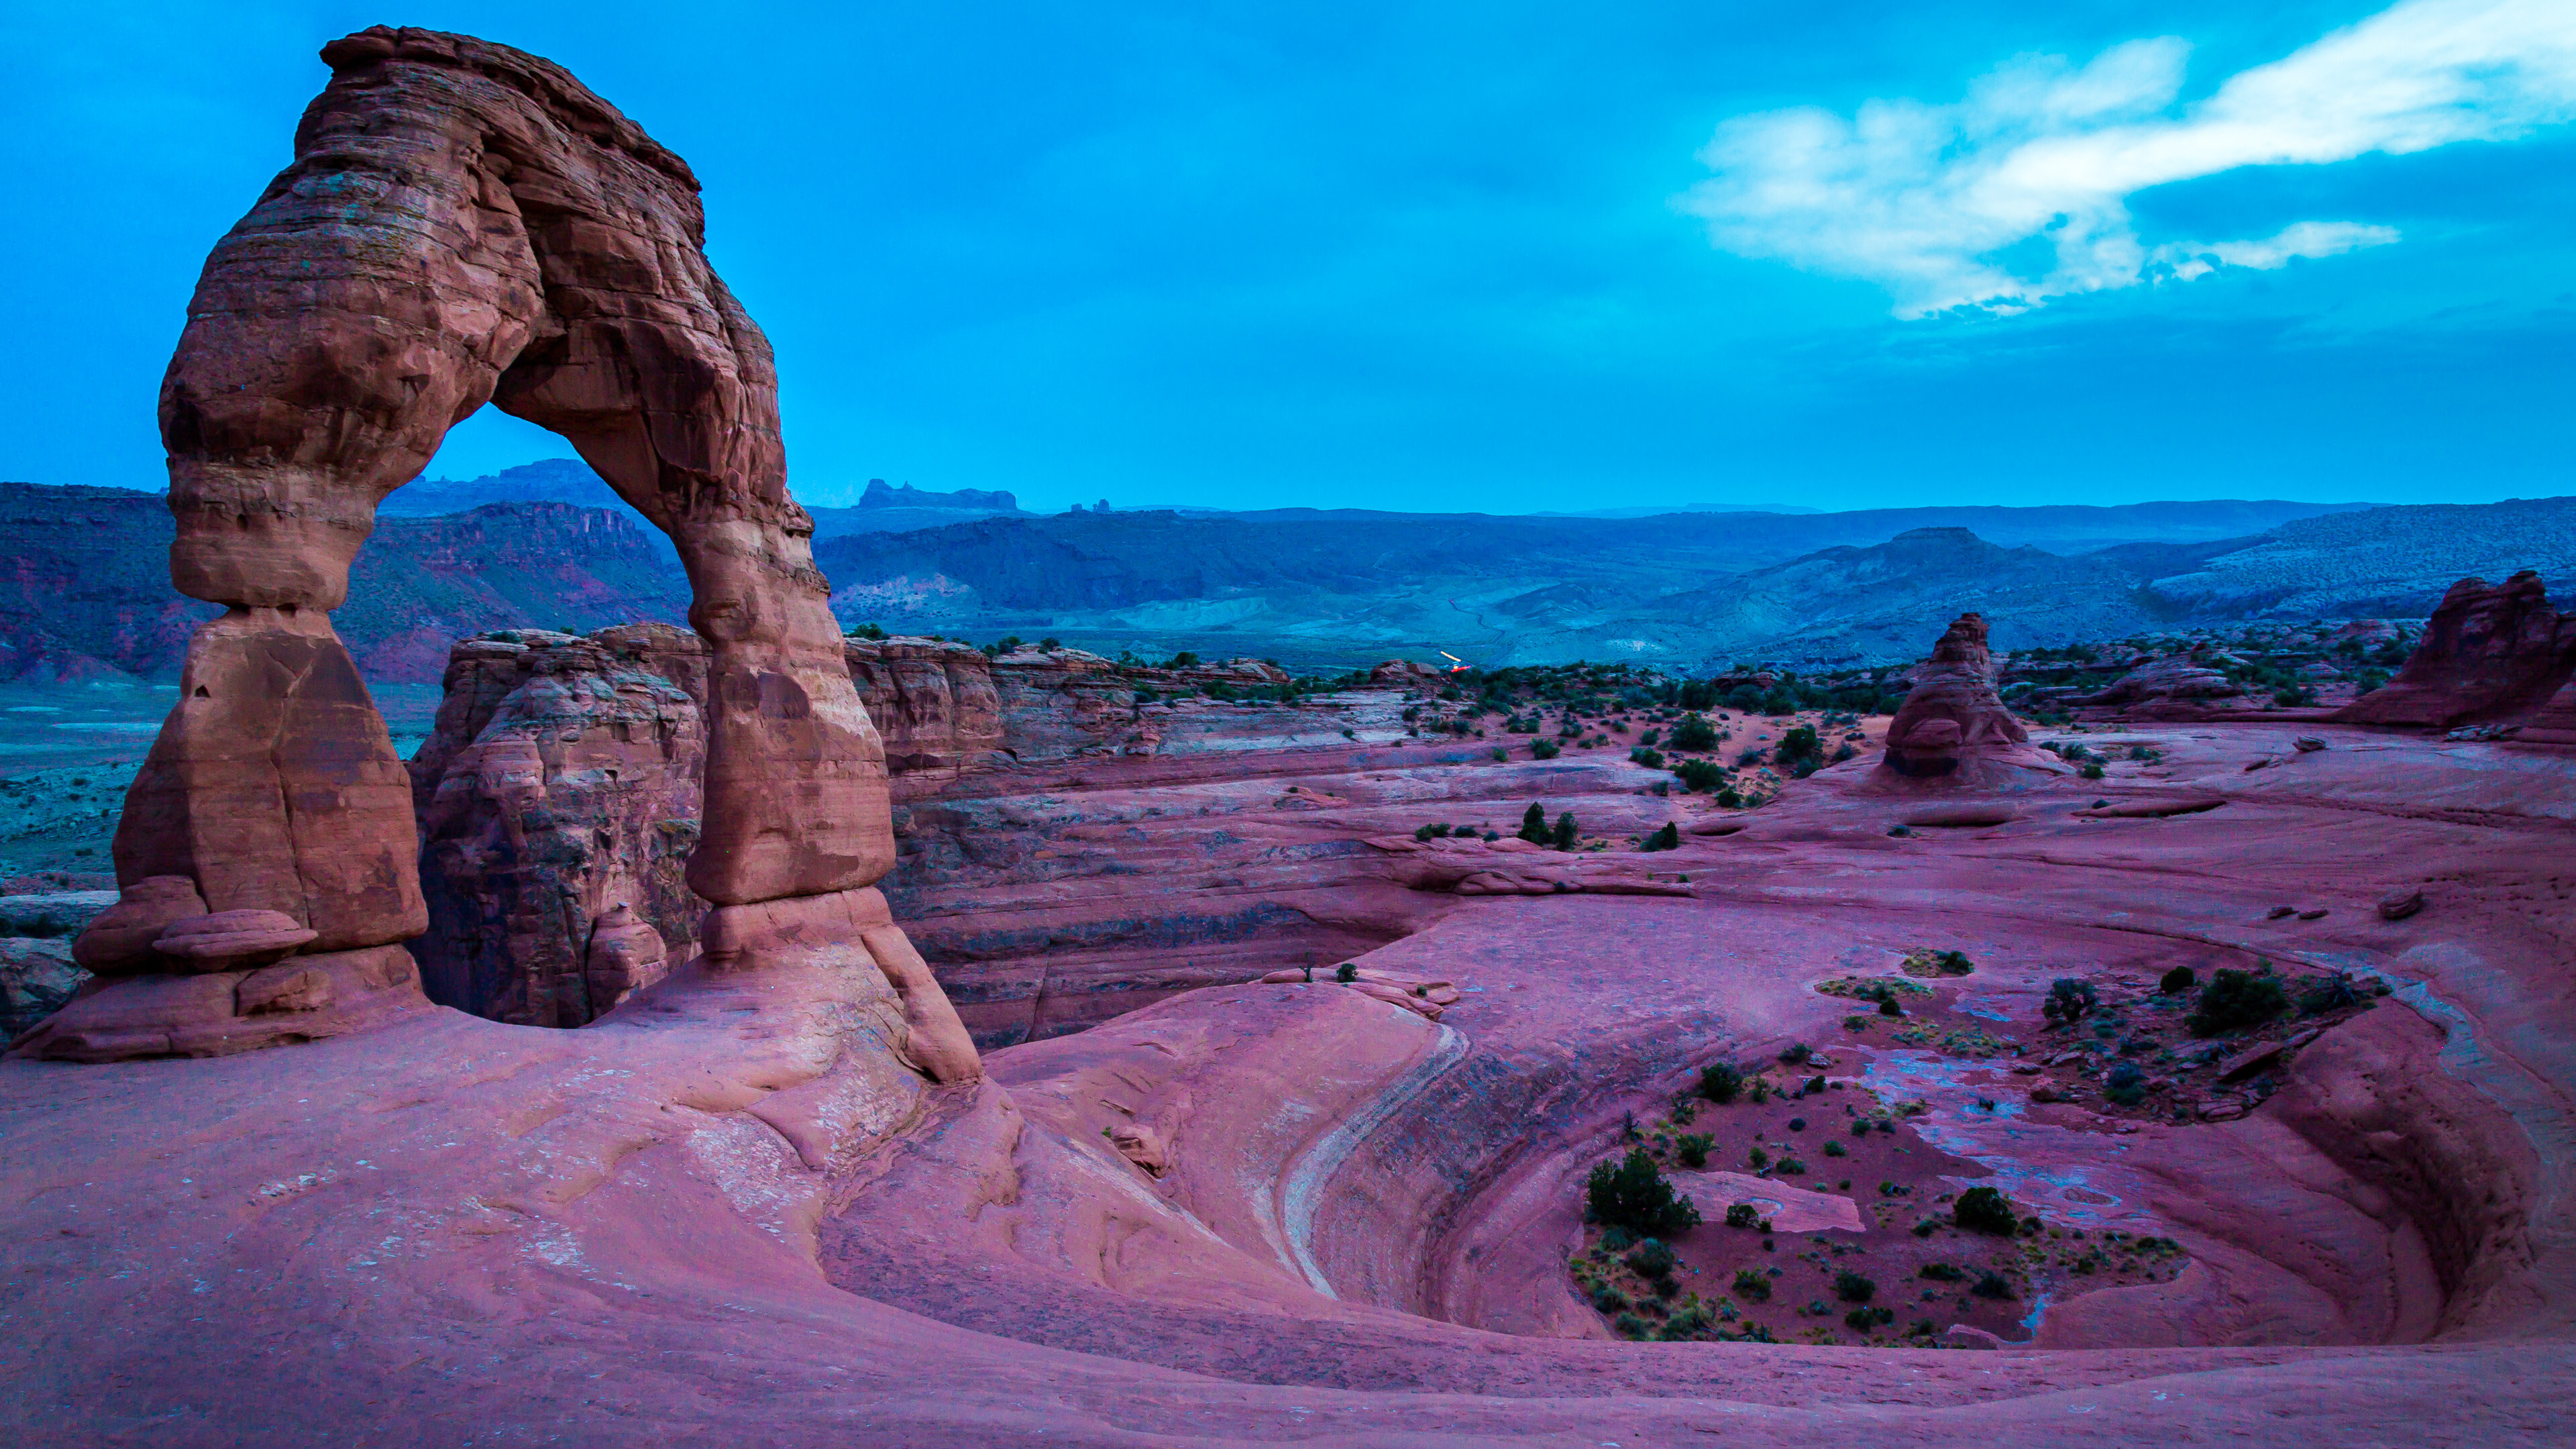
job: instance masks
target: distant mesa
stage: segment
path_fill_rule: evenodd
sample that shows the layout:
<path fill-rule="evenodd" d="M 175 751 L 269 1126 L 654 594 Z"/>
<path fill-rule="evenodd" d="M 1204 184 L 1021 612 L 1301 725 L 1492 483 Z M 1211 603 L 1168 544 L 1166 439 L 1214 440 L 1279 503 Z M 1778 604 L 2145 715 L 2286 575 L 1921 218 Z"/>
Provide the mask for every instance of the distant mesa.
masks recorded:
<path fill-rule="evenodd" d="M 857 507 L 864 509 L 905 508 L 1018 512 L 1019 508 L 1015 495 L 1008 491 L 967 489 L 939 492 L 919 489 L 909 484 L 890 485 L 883 479 L 870 479 Z"/>

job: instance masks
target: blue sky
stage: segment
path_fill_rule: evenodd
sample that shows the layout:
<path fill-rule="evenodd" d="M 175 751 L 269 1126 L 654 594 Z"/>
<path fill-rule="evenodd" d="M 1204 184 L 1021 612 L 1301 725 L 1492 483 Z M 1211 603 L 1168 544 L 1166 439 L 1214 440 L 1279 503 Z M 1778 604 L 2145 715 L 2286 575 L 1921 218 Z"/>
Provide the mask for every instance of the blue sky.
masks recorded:
<path fill-rule="evenodd" d="M 793 486 L 811 502 L 848 502 L 867 478 L 1017 491 L 1030 507 L 1089 500 L 1505 511 L 1770 502 L 1829 507 L 2247 497 L 2459 502 L 2576 493 L 2576 6 L 2561 0 L 2219 3 L 1470 4 L 1136 4 L 768 6 L 414 4 L 402 22 L 479 34 L 555 58 L 691 161 L 706 185 L 713 258 L 779 348 Z M 14 62 L 0 129 L 22 221 L 4 233 L 16 342 L 0 358 L 20 424 L 0 437 L 0 478 L 158 486 L 152 399 L 203 254 L 286 160 L 295 116 L 326 78 L 317 47 L 389 15 L 378 5 L 14 6 L 0 28 Z M 568 450 L 489 410 L 459 428 L 431 472 L 460 477 Z"/>

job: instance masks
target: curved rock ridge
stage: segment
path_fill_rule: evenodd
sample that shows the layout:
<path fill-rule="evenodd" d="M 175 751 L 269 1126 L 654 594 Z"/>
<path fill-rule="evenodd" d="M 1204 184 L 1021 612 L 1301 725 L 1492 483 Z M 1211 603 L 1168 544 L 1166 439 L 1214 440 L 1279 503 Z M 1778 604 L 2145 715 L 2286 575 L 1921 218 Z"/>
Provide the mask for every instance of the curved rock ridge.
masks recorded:
<path fill-rule="evenodd" d="M 2472 576 L 2453 584 L 2429 620 L 2422 638 L 2394 679 L 2336 712 L 2332 718 L 2355 723 L 2451 728 L 2470 725 L 2507 723 L 2541 710 L 2576 674 L 2576 617 L 2552 608 L 2538 573 L 2525 569 L 2497 585 Z"/>
<path fill-rule="evenodd" d="M 2036 773 L 2057 773 L 2053 762 L 2029 745 L 2028 731 L 2001 702 L 1996 689 L 1996 664 L 1989 649 L 1986 620 L 1972 611 L 1954 621 L 1936 644 L 1930 658 L 1907 675 L 1912 687 L 1888 727 L 1886 751 L 1871 780 L 1881 788 L 2009 787 L 2030 781 Z"/>

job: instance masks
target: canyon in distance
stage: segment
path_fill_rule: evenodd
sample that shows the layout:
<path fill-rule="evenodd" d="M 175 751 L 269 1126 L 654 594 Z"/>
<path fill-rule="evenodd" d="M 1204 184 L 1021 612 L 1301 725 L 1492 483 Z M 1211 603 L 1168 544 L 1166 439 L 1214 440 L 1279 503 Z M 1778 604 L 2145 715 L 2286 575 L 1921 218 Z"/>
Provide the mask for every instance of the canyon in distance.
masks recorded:
<path fill-rule="evenodd" d="M 2576 498 L 2379 507 L 2258 501 L 1592 516 L 1094 507 L 1034 514 L 1009 493 L 873 483 L 847 508 L 792 495 L 769 342 L 709 264 L 696 174 L 559 64 L 471 36 L 381 26 L 334 41 L 289 167 L 210 257 L 160 398 L 168 490 L 0 483 L 0 933 L 0 1426 L 23 1445 L 223 1444 L 2476 1445 L 2568 1443 L 2576 1354 Z M 470 479 L 420 478 L 450 424 L 487 405 L 556 432 L 581 454 Z"/>

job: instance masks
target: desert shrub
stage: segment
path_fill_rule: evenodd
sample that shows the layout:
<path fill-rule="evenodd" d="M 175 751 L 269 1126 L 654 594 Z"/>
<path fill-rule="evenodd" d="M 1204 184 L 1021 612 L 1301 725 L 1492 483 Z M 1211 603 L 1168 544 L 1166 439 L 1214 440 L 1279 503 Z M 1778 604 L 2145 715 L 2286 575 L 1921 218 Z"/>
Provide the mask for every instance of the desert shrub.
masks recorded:
<path fill-rule="evenodd" d="M 1775 1169 L 1780 1175 L 1804 1175 L 1809 1170 L 1802 1160 L 1785 1155 L 1778 1162 Z"/>
<path fill-rule="evenodd" d="M 2159 992 L 2169 995 L 2178 994 L 2189 989 L 2196 983 L 2197 977 L 2192 967 L 2184 965 L 2174 967 L 2162 975 L 2159 981 Z"/>
<path fill-rule="evenodd" d="M 1951 1282 L 1964 1281 L 1966 1276 L 1963 1270 L 1953 1265 L 1942 1262 L 1931 1262 L 1923 1265 L 1919 1274 L 1922 1278 L 1936 1281 Z"/>
<path fill-rule="evenodd" d="M 1858 1304 L 1869 1302 L 1875 1294 L 1876 1286 L 1873 1280 L 1853 1270 L 1846 1269 L 1837 1273 L 1834 1279 L 1835 1294 L 1841 1301 Z"/>
<path fill-rule="evenodd" d="M 1723 789 L 1727 782 L 1726 771 L 1715 762 L 1699 759 L 1686 759 L 1673 766 L 1673 772 L 1686 789 L 1693 792 L 1704 792 Z M 1720 803 L 1725 803 L 1722 795 Z"/>
<path fill-rule="evenodd" d="M 2218 968 L 2209 984 L 2201 989 L 2194 1009 L 2186 1018 L 2186 1026 L 2197 1036 L 2211 1036 L 2254 1026 L 2274 1019 L 2289 1009 L 2288 996 L 2280 980 L 2271 974 L 2268 961 L 2258 973 L 2235 968 Z"/>
<path fill-rule="evenodd" d="M 1668 822 L 1658 830 L 1649 834 L 1639 848 L 1644 852 L 1676 850 L 1679 844 L 1678 822 Z"/>
<path fill-rule="evenodd" d="M 1808 1045 L 1801 1043 L 1794 1043 L 1779 1052 L 1779 1060 L 1788 1064 L 1803 1064 L 1812 1054 L 1812 1050 Z"/>
<path fill-rule="evenodd" d="M 1613 1286 L 1605 1284 L 1592 1291 L 1591 1301 L 1596 1310 L 1605 1313 L 1616 1313 L 1627 1309 L 1631 1302 L 1624 1292 Z"/>
<path fill-rule="evenodd" d="M 1903 1013 L 1902 1007 L 1892 994 L 1879 999 L 1877 1011 L 1880 1016 L 1901 1017 Z"/>
<path fill-rule="evenodd" d="M 1573 849 L 1579 837 L 1579 829 L 1574 816 L 1569 811 L 1560 814 L 1552 833 L 1552 843 L 1555 849 L 1568 852 Z"/>
<path fill-rule="evenodd" d="M 1756 745 L 1739 752 L 1736 762 L 1738 766 L 1751 766 L 1763 763 L 1768 753 L 1767 747 Z"/>
<path fill-rule="evenodd" d="M 1517 836 L 1521 839 L 1535 844 L 1544 845 L 1551 843 L 1543 805 L 1533 802 L 1524 814 Z"/>
<path fill-rule="evenodd" d="M 2300 1015 L 2314 1015 L 2357 1004 L 2367 998 L 2347 974 L 2338 972 L 2314 980 L 2304 986 L 2296 999 Z"/>
<path fill-rule="evenodd" d="M 1667 1341 L 1682 1341 L 1698 1337 L 1713 1327 L 1713 1316 L 1706 1307 L 1694 1304 L 1674 1312 L 1657 1334 L 1657 1338 Z"/>
<path fill-rule="evenodd" d="M 2105 1096 L 2113 1103 L 2125 1106 L 2136 1106 L 2146 1096 L 2145 1073 L 2134 1061 L 2122 1061 L 2112 1068 L 2105 1082 Z"/>
<path fill-rule="evenodd" d="M 1451 834 L 1451 826 L 1444 823 L 1434 823 L 1417 827 L 1413 837 L 1418 841 L 1427 841 L 1432 839 L 1445 837 Z"/>
<path fill-rule="evenodd" d="M 1728 1206 L 1724 1216 L 1725 1225 L 1731 1228 L 1753 1228 L 1759 1224 L 1759 1211 L 1750 1203 L 1738 1203 Z"/>
<path fill-rule="evenodd" d="M 1355 964 L 1346 962 L 1337 967 L 1335 973 L 1335 981 L 1345 984 L 1356 982 L 1358 969 Z"/>
<path fill-rule="evenodd" d="M 1758 1145 L 1749 1148 L 1747 1154 L 1748 1165 L 1756 1171 L 1764 1170 L 1771 1162 L 1767 1151 Z"/>
<path fill-rule="evenodd" d="M 1556 758 L 1561 752 L 1561 747 L 1555 741 L 1543 740 L 1533 740 L 1531 748 L 1533 759 L 1544 760 Z"/>
<path fill-rule="evenodd" d="M 1978 1296 L 1998 1300 L 2009 1299 L 2015 1296 L 2009 1281 L 2000 1274 L 1991 1270 L 1982 1272 L 1972 1287 L 1971 1292 Z"/>
<path fill-rule="evenodd" d="M 1642 1235 L 1661 1238 L 1674 1236 L 1701 1222 L 1698 1210 L 1688 1199 L 1679 1197 L 1643 1148 L 1632 1148 L 1620 1164 L 1600 1163 L 1590 1172 L 1586 1186 L 1586 1211 L 1593 1220 L 1607 1225 L 1624 1226 Z"/>
<path fill-rule="evenodd" d="M 2096 992 L 2089 982 L 2073 978 L 2056 978 L 2042 1006 L 2044 1016 L 2051 1024 L 2062 1025 L 2070 1024 L 2092 1011 L 2097 1004 Z"/>
<path fill-rule="evenodd" d="M 1838 1158 L 1846 1156 L 1848 1152 L 1846 1145 L 1838 1139 L 1829 1139 L 1824 1144 L 1822 1150 L 1825 1155 L 1832 1158 Z"/>
<path fill-rule="evenodd" d="M 871 640 L 882 640 L 888 637 L 886 630 L 874 622 L 858 624 L 847 631 L 847 637 Z"/>
<path fill-rule="evenodd" d="M 1803 1131 L 1806 1125 L 1804 1117 L 1792 1117 L 1787 1124 L 1788 1130 L 1795 1132 Z M 1817 1079 L 1808 1084 L 1807 1090 L 1822 1090 L 1818 1084 L 1822 1079 Z"/>
<path fill-rule="evenodd" d="M 1989 1186 L 1967 1188 L 1953 1204 L 1952 1218 L 1955 1225 L 1964 1230 L 2000 1236 L 2011 1236 L 2019 1227 L 2011 1202 L 1997 1189 Z"/>
<path fill-rule="evenodd" d="M 1910 836 L 1911 832 L 1910 828 L 1903 824 L 1897 824 L 1889 827 L 1886 833 L 1892 837 L 1905 837 Z"/>
<path fill-rule="evenodd" d="M 1744 1086 L 1742 1073 L 1730 1064 L 1721 1062 L 1707 1065 L 1701 1069 L 1696 1088 L 1697 1094 L 1710 1101 L 1723 1104 L 1734 1101 Z"/>
<path fill-rule="evenodd" d="M 1642 1340 L 1650 1336 L 1651 1328 L 1645 1319 L 1634 1313 L 1621 1313 L 1614 1321 L 1614 1329 L 1623 1339 Z"/>
<path fill-rule="evenodd" d="M 1704 1167 L 1714 1140 L 1712 1134 L 1683 1134 L 1676 1143 L 1676 1155 L 1684 1166 L 1696 1170 Z"/>
<path fill-rule="evenodd" d="M 1648 728 L 1639 736 L 1639 743 L 1641 747 L 1651 747 L 1658 743 L 1660 736 L 1660 730 L 1653 728 Z"/>
<path fill-rule="evenodd" d="M 1756 1269 L 1739 1269 L 1735 1275 L 1732 1284 L 1732 1292 L 1738 1297 L 1757 1302 L 1768 1301 L 1772 1295 L 1772 1282 L 1768 1275 Z"/>
<path fill-rule="evenodd" d="M 1715 803 L 1723 808 L 1742 808 L 1746 802 L 1739 792 L 1730 786 L 1719 790 L 1715 797 Z"/>
<path fill-rule="evenodd" d="M 2080 777 L 2087 780 L 2098 780 L 2105 777 L 2105 768 L 2099 763 L 2086 763 L 2080 767 L 2078 772 Z"/>
<path fill-rule="evenodd" d="M 1665 757 L 1661 752 L 1653 748 L 1641 745 L 1630 752 L 1629 758 L 1631 762 L 1652 769 L 1662 769 L 1665 763 Z"/>
<path fill-rule="evenodd" d="M 1775 747 L 1775 756 L 1785 766 L 1801 761 L 1820 761 L 1822 757 L 1821 741 L 1814 727 L 1801 725 L 1786 732 Z"/>
<path fill-rule="evenodd" d="M 1895 1317 L 1893 1310 L 1883 1307 L 1852 1309 L 1844 1315 L 1845 1324 L 1857 1330 L 1866 1331 L 1874 1327 L 1892 1323 Z"/>
<path fill-rule="evenodd" d="M 1674 1255 L 1668 1246 L 1659 1239 L 1648 1237 L 1638 1242 L 1626 1255 L 1624 1260 L 1631 1269 L 1650 1279 L 1670 1276 L 1675 1263 Z"/>
<path fill-rule="evenodd" d="M 1717 732 L 1710 722 L 1698 713 L 1690 713 L 1673 726 L 1669 736 L 1669 745 L 1673 750 L 1685 752 L 1702 752 L 1714 749 L 1718 742 Z"/>

